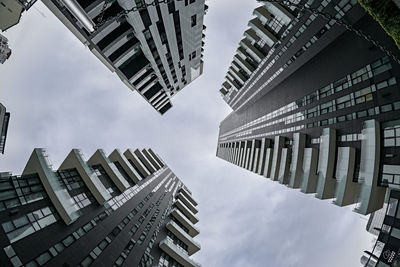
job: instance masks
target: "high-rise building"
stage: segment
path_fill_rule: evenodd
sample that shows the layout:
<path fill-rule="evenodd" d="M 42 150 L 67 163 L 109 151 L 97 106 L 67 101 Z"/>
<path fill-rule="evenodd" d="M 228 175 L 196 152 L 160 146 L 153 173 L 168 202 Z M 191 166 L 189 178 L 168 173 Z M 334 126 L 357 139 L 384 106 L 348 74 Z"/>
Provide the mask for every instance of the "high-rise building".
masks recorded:
<path fill-rule="evenodd" d="M 361 258 L 361 265 L 368 267 L 372 267 L 376 266 L 379 267 L 400 266 L 400 257 L 399 253 L 400 247 L 400 211 L 399 207 L 400 191 L 396 189 L 391 189 L 388 194 L 388 204 L 383 212 L 384 218 L 383 223 L 379 228 L 379 233 L 376 242 L 371 251 L 365 251 L 363 256 Z"/>
<path fill-rule="evenodd" d="M 8 43 L 8 39 L 4 36 L 0 34 L 0 63 L 2 64 L 11 56 L 12 50 L 9 48 Z"/>
<path fill-rule="evenodd" d="M 387 208 L 387 204 L 385 203 L 382 208 L 370 214 L 369 219 L 366 226 L 366 230 L 372 234 L 376 236 L 378 236 L 384 220 Z"/>
<path fill-rule="evenodd" d="M 5 146 L 7 135 L 9 121 L 10 117 L 10 113 L 8 112 L 6 112 L 6 108 L 0 103 L 0 145 L 0 153 L 3 154 L 4 154 Z"/>
<path fill-rule="evenodd" d="M 1 31 L 5 31 L 19 23 L 23 12 L 29 10 L 29 8 L 37 1 L 35 0 L 2 0 L 0 6 L 0 29 Z"/>
<path fill-rule="evenodd" d="M 115 72 L 126 86 L 136 91 L 162 115 L 172 107 L 171 98 L 188 84 L 201 75 L 203 71 L 203 60 L 204 32 L 206 28 L 203 24 L 204 15 L 208 8 L 204 0 L 173 0 L 153 6 L 145 7 L 151 2 L 142 0 L 97 1 L 75 0 L 44 0 L 43 2 L 79 40 L 87 46 L 96 57 L 113 72 Z"/>
<path fill-rule="evenodd" d="M 304 193 L 311 193 L 320 199 L 332 199 L 334 204 L 341 206 L 356 204 L 354 210 L 365 215 L 382 208 L 387 187 L 398 188 L 400 184 L 400 130 L 399 112 L 400 108 L 400 92 L 399 87 L 400 67 L 396 59 L 340 24 L 305 10 L 299 13 L 297 9 L 275 3 L 265 3 L 254 10 L 255 17 L 249 23 L 250 28 L 246 32 L 221 90 L 223 97 L 234 111 L 220 123 L 217 156 L 239 166 L 292 188 L 300 189 Z M 371 36 L 399 58 L 400 53 L 392 40 L 355 0 L 295 0 L 298 4 L 346 21 L 350 26 Z"/>
<path fill-rule="evenodd" d="M 0 266 L 163 266 L 200 266 L 190 256 L 200 250 L 200 244 L 193 239 L 199 232 L 195 225 L 198 221 L 196 203 L 190 191 L 169 168 L 160 157 L 151 150 L 127 150 L 123 153 L 116 149 L 107 157 L 102 149 L 97 150 L 87 161 L 80 150 L 74 149 L 70 152 L 57 170 L 53 169 L 46 151 L 42 149 L 34 149 L 21 175 L 17 176 L 7 173 L 0 173 L 0 262 Z"/>

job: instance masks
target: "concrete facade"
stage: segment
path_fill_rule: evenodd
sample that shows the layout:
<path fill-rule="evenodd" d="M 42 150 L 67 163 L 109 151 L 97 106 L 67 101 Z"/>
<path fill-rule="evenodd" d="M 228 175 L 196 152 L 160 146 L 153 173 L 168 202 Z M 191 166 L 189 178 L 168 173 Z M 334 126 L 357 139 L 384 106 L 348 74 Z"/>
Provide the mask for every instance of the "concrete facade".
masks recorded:
<path fill-rule="evenodd" d="M 116 149 L 108 158 L 102 150 L 97 150 L 88 161 L 80 151 L 74 148 L 56 171 L 52 165 L 45 149 L 34 149 L 21 176 L 16 176 L 9 173 L 0 173 L 0 247 L 0 266 L 170 266 L 201 266 L 190 257 L 200 249 L 200 244 L 193 238 L 200 233 L 195 225 L 196 221 L 197 203 L 193 198 L 191 193 L 178 177 L 165 165 L 153 165 L 153 169 L 146 169 L 150 174 L 139 180 L 132 165 L 137 163 L 131 163 Z M 149 150 L 145 149 L 141 160 L 148 160 Z"/>
<path fill-rule="evenodd" d="M 137 92 L 162 115 L 172 107 L 171 98 L 188 84 L 203 73 L 203 62 L 204 30 L 203 20 L 208 7 L 203 0 L 194 1 L 190 0 L 181 1 L 175 0 L 137 10 L 145 2 L 141 0 L 130 1 L 126 0 L 110 1 L 99 0 L 95 1 L 77 0 L 47 0 L 42 1 L 80 41 L 87 46 L 94 55 L 109 69 L 117 74 L 123 83 L 132 90 Z M 120 12 L 132 9 L 136 9 L 124 15 Z"/>
<path fill-rule="evenodd" d="M 265 149 L 273 156 L 250 154 L 249 158 L 260 157 L 259 169 L 265 172 L 253 171 L 293 188 L 300 188 L 303 193 L 313 193 L 318 199 L 332 199 L 333 203 L 340 206 L 355 204 L 355 211 L 365 215 L 382 208 L 387 188 L 400 188 L 400 171 L 399 150 L 395 139 L 400 126 L 398 115 L 400 108 L 400 96 L 399 89 L 400 65 L 390 57 L 370 43 L 339 25 L 307 12 L 298 13 L 295 9 L 275 3 L 264 3 L 254 11 L 255 17 L 251 21 L 238 50 L 221 92 L 223 98 L 234 111 L 220 123 L 217 156 L 242 167 L 244 158 L 241 144 L 269 142 Z M 318 10 L 343 19 L 376 39 L 400 58 L 400 54 L 393 41 L 384 31 L 362 8 L 355 0 L 343 1 L 297 1 L 301 5 L 308 4 Z M 238 155 L 232 159 L 231 154 Z"/>

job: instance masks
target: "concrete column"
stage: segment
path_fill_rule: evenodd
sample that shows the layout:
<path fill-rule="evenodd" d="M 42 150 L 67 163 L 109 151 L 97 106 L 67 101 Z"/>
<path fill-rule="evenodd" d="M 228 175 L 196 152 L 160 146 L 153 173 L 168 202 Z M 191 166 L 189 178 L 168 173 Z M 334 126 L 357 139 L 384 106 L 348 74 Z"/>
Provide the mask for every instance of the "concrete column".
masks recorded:
<path fill-rule="evenodd" d="M 319 152 L 317 148 L 305 148 L 304 153 L 303 160 L 302 175 L 301 188 L 301 192 L 306 193 L 315 193 L 316 191 L 316 186 L 318 177 L 317 176 L 318 156 L 318 152 Z"/>
<path fill-rule="evenodd" d="M 291 149 L 289 148 L 283 148 L 282 151 L 280 164 L 279 169 L 279 175 L 278 177 L 279 183 L 284 184 L 288 184 L 289 182 L 290 161 L 291 153 Z"/>
<path fill-rule="evenodd" d="M 265 162 L 266 152 L 267 148 L 269 148 L 271 144 L 271 140 L 266 138 L 263 138 L 261 141 L 260 151 L 259 158 L 259 165 L 257 171 L 258 174 L 263 175 L 264 173 L 265 166 Z"/>
<path fill-rule="evenodd" d="M 305 143 L 306 139 L 306 135 L 302 133 L 294 133 L 293 136 L 292 153 L 290 169 L 289 187 L 292 188 L 299 188 L 301 184 L 302 174 L 303 159 L 304 153 Z"/>
<path fill-rule="evenodd" d="M 322 134 L 320 138 L 320 147 L 318 163 L 318 177 L 316 197 L 320 199 L 328 199 L 334 197 L 334 187 L 336 181 L 334 177 L 335 164 L 336 148 L 336 130 L 331 128 L 326 128 L 322 130 Z"/>
<path fill-rule="evenodd" d="M 356 198 L 357 190 L 358 186 L 356 182 L 353 182 L 355 166 L 356 154 L 355 148 L 351 147 L 339 147 L 338 150 L 337 156 L 336 175 L 335 173 L 336 178 L 335 199 L 333 203 L 339 206 L 344 206 L 356 203 Z"/>
<path fill-rule="evenodd" d="M 271 172 L 271 179 L 274 181 L 278 180 L 278 178 L 280 163 L 282 150 L 284 146 L 285 141 L 285 137 L 281 136 L 275 136 L 274 143 L 274 148 L 272 161 Z"/>

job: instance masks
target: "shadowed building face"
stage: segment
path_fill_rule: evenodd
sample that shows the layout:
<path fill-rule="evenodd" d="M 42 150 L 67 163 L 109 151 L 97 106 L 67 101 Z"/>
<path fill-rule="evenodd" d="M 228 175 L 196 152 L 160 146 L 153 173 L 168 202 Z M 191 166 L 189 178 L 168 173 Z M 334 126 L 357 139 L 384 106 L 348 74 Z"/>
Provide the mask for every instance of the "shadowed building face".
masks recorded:
<path fill-rule="evenodd" d="M 195 225 L 198 221 L 196 203 L 189 190 L 166 165 L 139 165 L 138 161 L 130 162 L 116 149 L 108 158 L 102 150 L 97 150 L 88 161 L 77 148 L 71 151 L 57 170 L 53 169 L 46 151 L 42 149 L 34 149 L 21 176 L 15 176 L 10 173 L 0 173 L 0 188 L 5 189 L 0 192 L 0 221 L 3 233 L 0 243 L 3 248 L 0 252 L 2 266 L 90 266 L 147 266 L 171 264 L 175 266 L 201 266 L 189 257 L 200 250 L 200 244 L 193 239 L 199 232 Z M 148 173 L 142 179 L 138 178 L 132 167 L 145 169 Z M 140 161 L 150 162 L 148 149 L 146 153 L 140 154 Z"/>

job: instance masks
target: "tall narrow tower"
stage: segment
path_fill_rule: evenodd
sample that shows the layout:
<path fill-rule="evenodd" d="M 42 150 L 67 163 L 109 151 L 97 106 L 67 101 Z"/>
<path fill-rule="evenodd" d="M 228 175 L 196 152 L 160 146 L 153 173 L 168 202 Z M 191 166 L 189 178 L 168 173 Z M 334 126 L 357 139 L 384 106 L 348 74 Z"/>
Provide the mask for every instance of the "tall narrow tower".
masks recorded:
<path fill-rule="evenodd" d="M 0 153 L 3 154 L 4 154 L 5 149 L 5 145 L 7 136 L 8 126 L 10 117 L 10 113 L 6 111 L 6 108 L 0 103 L 0 145 Z"/>

